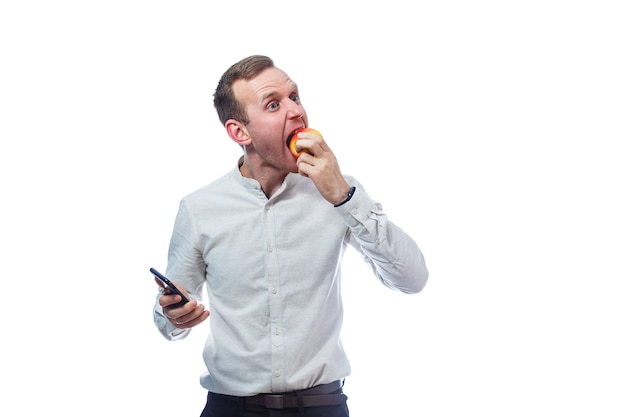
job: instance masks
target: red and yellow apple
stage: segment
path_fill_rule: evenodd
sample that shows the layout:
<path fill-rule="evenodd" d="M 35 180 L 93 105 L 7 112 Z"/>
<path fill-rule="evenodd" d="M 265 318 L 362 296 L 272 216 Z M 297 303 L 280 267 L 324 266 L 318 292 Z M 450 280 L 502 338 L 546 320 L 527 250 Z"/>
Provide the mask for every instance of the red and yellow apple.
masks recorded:
<path fill-rule="evenodd" d="M 287 145 L 292 155 L 296 158 L 300 157 L 301 152 L 296 151 L 296 143 L 298 139 L 298 133 L 305 132 L 312 133 L 320 137 L 322 137 L 321 133 L 315 129 L 309 128 L 301 128 L 296 130 L 289 135 L 287 139 Z"/>

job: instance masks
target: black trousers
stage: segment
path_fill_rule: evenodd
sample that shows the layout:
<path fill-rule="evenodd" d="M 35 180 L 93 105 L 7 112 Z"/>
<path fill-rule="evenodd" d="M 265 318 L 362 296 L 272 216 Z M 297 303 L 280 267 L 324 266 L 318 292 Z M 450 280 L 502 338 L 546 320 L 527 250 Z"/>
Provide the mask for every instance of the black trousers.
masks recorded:
<path fill-rule="evenodd" d="M 303 417 L 349 417 L 349 411 L 346 403 L 338 405 L 296 408 L 273 409 L 260 405 L 248 404 L 243 397 L 235 397 L 222 395 L 208 392 L 207 403 L 200 417 Z"/>

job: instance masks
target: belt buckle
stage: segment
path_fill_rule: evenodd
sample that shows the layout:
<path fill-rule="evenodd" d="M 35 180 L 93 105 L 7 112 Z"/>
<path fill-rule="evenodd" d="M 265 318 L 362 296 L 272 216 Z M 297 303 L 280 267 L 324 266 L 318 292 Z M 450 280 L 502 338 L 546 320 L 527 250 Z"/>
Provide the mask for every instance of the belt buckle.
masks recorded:
<path fill-rule="evenodd" d="M 265 397 L 265 406 L 266 408 L 275 409 L 283 409 L 284 407 L 284 396 L 282 395 L 278 395 L 266 394 Z"/>

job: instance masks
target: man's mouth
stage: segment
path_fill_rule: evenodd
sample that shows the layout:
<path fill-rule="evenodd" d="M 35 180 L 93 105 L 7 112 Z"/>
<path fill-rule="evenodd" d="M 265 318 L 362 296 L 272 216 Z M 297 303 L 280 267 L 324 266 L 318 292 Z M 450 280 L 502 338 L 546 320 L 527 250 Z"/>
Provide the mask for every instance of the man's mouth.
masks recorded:
<path fill-rule="evenodd" d="M 289 134 L 286 141 L 286 145 L 289 147 L 293 138 L 303 127 L 300 127 L 296 129 Z"/>

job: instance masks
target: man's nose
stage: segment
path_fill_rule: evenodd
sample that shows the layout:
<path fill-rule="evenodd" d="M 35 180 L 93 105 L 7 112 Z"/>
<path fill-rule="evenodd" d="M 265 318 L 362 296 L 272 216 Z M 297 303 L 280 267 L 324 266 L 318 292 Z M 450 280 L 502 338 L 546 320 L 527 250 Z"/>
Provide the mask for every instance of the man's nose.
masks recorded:
<path fill-rule="evenodd" d="M 289 100 L 288 109 L 288 116 L 291 118 L 299 118 L 303 116 L 304 114 L 304 110 L 301 104 L 292 100 Z"/>

